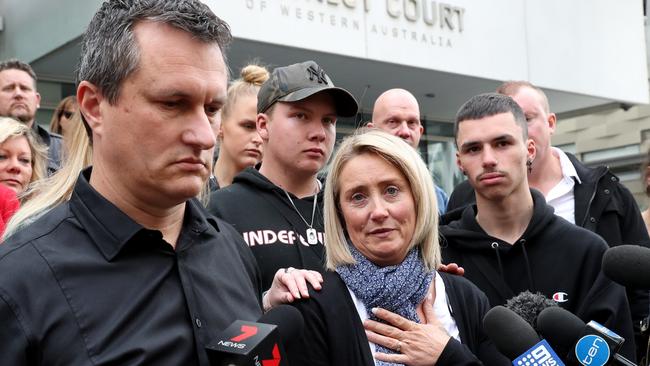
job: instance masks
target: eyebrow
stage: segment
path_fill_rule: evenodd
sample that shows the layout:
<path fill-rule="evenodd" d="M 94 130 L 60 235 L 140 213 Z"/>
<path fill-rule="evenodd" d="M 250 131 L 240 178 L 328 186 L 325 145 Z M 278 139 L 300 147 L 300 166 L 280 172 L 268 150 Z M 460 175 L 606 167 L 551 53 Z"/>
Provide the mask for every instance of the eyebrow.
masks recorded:
<path fill-rule="evenodd" d="M 490 140 L 490 142 L 509 141 L 513 140 L 513 136 L 509 134 L 502 134 Z M 472 141 L 468 141 L 460 145 L 461 149 L 467 149 L 467 148 L 481 144 L 483 142 L 480 140 L 476 140 Z"/>
<path fill-rule="evenodd" d="M 305 107 L 303 102 L 303 104 L 299 104 L 294 102 L 291 102 L 287 103 L 289 106 L 289 111 L 291 112 L 295 112 L 296 110 L 300 111 L 304 111 L 310 113 L 314 113 L 314 112 L 311 108 Z M 338 116 L 335 110 L 334 111 L 330 113 L 326 113 L 325 116 L 332 116 L 336 117 Z"/>

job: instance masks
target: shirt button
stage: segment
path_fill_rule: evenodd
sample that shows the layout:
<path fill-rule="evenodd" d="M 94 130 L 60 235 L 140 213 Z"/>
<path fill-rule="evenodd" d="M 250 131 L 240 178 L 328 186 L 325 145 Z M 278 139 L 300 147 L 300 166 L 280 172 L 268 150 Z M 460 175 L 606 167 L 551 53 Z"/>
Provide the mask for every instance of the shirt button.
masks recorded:
<path fill-rule="evenodd" d="M 202 324 L 199 318 L 195 318 L 195 323 L 198 328 L 201 328 Z"/>
<path fill-rule="evenodd" d="M 609 189 L 605 189 L 604 192 L 606 194 L 610 194 L 610 190 Z"/>
<path fill-rule="evenodd" d="M 596 221 L 597 220 L 593 217 L 591 217 L 590 220 L 590 222 L 595 223 Z"/>

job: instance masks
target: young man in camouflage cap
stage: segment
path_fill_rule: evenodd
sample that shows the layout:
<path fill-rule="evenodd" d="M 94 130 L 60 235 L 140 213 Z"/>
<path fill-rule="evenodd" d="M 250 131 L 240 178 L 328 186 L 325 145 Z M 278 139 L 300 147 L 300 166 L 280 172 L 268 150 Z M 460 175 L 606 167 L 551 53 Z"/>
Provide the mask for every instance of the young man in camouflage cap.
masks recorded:
<path fill-rule="evenodd" d="M 356 100 L 348 91 L 336 87 L 322 68 L 312 60 L 275 69 L 269 79 L 262 86 L 258 94 L 257 129 L 263 141 L 264 157 L 260 165 L 245 170 L 235 177 L 233 184 L 214 193 L 210 200 L 209 211 L 229 222 L 241 233 L 256 257 L 262 273 L 263 288 L 269 288 L 275 275 L 282 275 L 296 268 L 312 270 L 304 271 L 306 280 L 317 286 L 321 278 L 319 272 L 324 270 L 323 222 L 322 211 L 323 204 L 322 185 L 316 176 L 330 158 L 336 137 L 335 127 L 338 116 L 351 117 L 356 115 L 358 108 Z M 301 283 L 300 292 L 292 291 L 293 298 L 307 295 L 307 288 Z M 269 306 L 269 299 L 264 298 L 265 307 Z"/>

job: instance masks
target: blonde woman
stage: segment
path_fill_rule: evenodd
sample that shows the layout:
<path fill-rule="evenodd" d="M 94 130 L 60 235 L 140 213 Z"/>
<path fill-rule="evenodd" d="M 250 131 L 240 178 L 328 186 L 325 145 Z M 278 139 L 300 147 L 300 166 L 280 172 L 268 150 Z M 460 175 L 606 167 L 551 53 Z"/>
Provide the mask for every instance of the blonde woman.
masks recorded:
<path fill-rule="evenodd" d="M 46 178 L 35 181 L 25 194 L 29 199 L 24 202 L 22 206 L 11 219 L 8 223 L 3 238 L 9 237 L 19 229 L 27 225 L 59 204 L 70 199 L 75 183 L 81 170 L 91 164 L 92 149 L 78 110 L 71 117 L 71 127 L 66 138 L 68 142 L 69 149 L 65 151 L 62 167 L 54 174 Z"/>
<path fill-rule="evenodd" d="M 229 86 L 226 102 L 221 112 L 221 125 L 216 133 L 219 144 L 219 155 L 214 167 L 213 173 L 216 183 L 215 188 L 222 188 L 231 184 L 235 176 L 244 169 L 260 162 L 262 158 L 262 141 L 256 129 L 257 107 L 257 94 L 261 85 L 269 78 L 269 71 L 260 65 L 250 64 L 241 70 L 240 77 Z"/>
<path fill-rule="evenodd" d="M 23 199 L 29 195 L 24 193 L 29 185 L 44 178 L 47 158 L 45 147 L 40 144 L 33 134 L 31 129 L 26 125 L 11 118 L 0 117 L 0 186 L 0 205 L 0 233 L 4 230 L 5 224 L 18 208 L 19 204 L 18 198 Z"/>
<path fill-rule="evenodd" d="M 489 308 L 486 296 L 471 283 L 461 277 L 435 271 L 440 263 L 440 247 L 438 241 L 438 218 L 434 187 L 425 164 L 415 150 L 399 138 L 377 129 L 345 138 L 333 160 L 325 186 L 324 205 L 327 271 L 320 291 L 310 290 L 310 298 L 294 303 L 305 319 L 305 330 L 299 345 L 290 350 L 291 363 L 317 365 L 474 365 L 482 363 L 489 365 L 510 365 L 509 361 L 501 355 L 483 333 L 482 318 Z"/>
<path fill-rule="evenodd" d="M 69 135 L 75 123 L 82 122 L 78 119 L 74 119 L 72 118 L 78 109 L 76 100 L 76 96 L 68 96 L 61 100 L 54 112 L 50 124 L 50 132 L 56 133 L 62 135 L 62 136 Z"/>

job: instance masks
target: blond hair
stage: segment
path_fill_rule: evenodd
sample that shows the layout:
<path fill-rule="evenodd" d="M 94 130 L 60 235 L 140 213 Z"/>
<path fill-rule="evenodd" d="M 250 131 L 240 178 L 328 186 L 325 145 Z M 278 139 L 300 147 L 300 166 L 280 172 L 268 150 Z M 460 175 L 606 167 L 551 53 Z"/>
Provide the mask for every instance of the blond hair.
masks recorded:
<path fill-rule="evenodd" d="M 408 182 L 414 199 L 416 214 L 415 230 L 411 241 L 408 245 L 409 250 L 416 246 L 420 248 L 421 256 L 425 266 L 429 271 L 437 268 L 441 262 L 441 257 L 438 239 L 438 211 L 433 181 L 427 168 L 419 154 L 409 145 L 401 139 L 383 131 L 375 129 L 363 129 L 356 134 L 343 139 L 331 164 L 324 191 L 324 216 L 326 251 L 326 267 L 332 271 L 339 266 L 355 263 L 348 246 L 344 222 L 340 208 L 340 174 L 345 165 L 354 158 L 363 154 L 374 154 L 384 159 L 402 173 Z"/>
<path fill-rule="evenodd" d="M 76 96 L 68 96 L 60 101 L 53 113 L 50 123 L 50 131 L 59 134 L 63 135 L 63 129 L 60 123 L 62 115 L 66 111 L 71 108 L 78 109 L 77 105 Z M 80 119 L 74 123 L 82 123 Z"/>
<path fill-rule="evenodd" d="M 232 82 L 229 87 L 227 93 L 227 99 L 221 111 L 222 121 L 226 119 L 230 114 L 239 97 L 245 95 L 254 95 L 256 96 L 261 86 L 269 77 L 269 71 L 264 67 L 254 63 L 243 67 L 240 73 L 240 78 Z"/>
<path fill-rule="evenodd" d="M 24 136 L 28 143 L 32 157 L 32 175 L 29 183 L 31 184 L 42 179 L 46 176 L 47 154 L 47 149 L 37 138 L 32 129 L 25 124 L 18 121 L 12 118 L 6 117 L 0 117 L 0 144 L 5 143 L 8 139 L 16 137 Z M 20 195 L 21 199 L 26 196 L 25 191 Z"/>
<path fill-rule="evenodd" d="M 8 223 L 3 236 L 6 239 L 21 228 L 29 224 L 56 206 L 70 199 L 78 176 L 83 169 L 91 164 L 92 154 L 92 148 L 84 126 L 80 119 L 80 112 L 76 111 L 72 117 L 73 122 L 71 132 L 64 138 L 69 139 L 69 149 L 64 151 L 64 160 L 61 168 L 51 176 L 34 182 L 24 194 L 29 198 L 12 217 Z"/>

